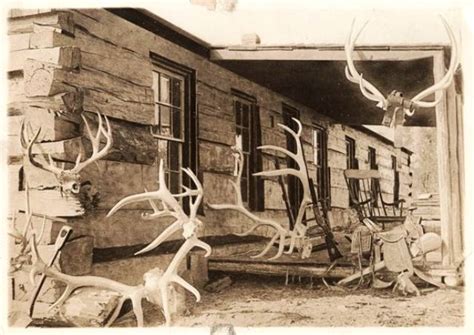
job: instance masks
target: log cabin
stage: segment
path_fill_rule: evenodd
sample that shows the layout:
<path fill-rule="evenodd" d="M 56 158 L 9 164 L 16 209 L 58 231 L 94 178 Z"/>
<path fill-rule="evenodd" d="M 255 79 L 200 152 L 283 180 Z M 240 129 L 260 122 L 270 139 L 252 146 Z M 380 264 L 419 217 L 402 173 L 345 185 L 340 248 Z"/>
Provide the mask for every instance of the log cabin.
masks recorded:
<path fill-rule="evenodd" d="M 344 77 L 345 56 L 343 46 L 265 46 L 251 36 L 245 37 L 245 44 L 234 46 L 212 46 L 150 12 L 142 9 L 116 8 L 110 9 L 10 10 L 8 22 L 8 37 L 10 43 L 8 121 L 9 148 L 8 157 L 10 211 L 24 216 L 26 181 L 30 191 L 34 225 L 39 225 L 43 215 L 47 218 L 41 249 L 50 253 L 60 227 L 67 222 L 75 232 L 58 260 L 62 271 L 73 275 L 96 274 L 131 284 L 139 283 L 142 276 L 154 263 L 166 264 L 175 247 L 172 242 L 145 256 L 134 258 L 132 254 L 164 230 L 167 222 L 141 220 L 141 213 L 150 209 L 147 203 L 129 206 L 107 219 L 106 213 L 124 196 L 156 188 L 159 159 L 165 160 L 169 189 L 177 193 L 180 183 L 187 183 L 179 168 L 189 166 L 199 177 L 204 186 L 205 203 L 221 203 L 233 197 L 230 183 L 234 167 L 231 149 L 237 132 L 241 133 L 248 164 L 242 191 L 243 200 L 251 211 L 285 223 L 288 219 L 278 182 L 270 178 L 258 181 L 251 173 L 274 168 L 272 158 L 255 150 L 259 144 L 271 144 L 291 149 L 292 144 L 276 124 L 281 123 L 291 126 L 291 117 L 297 117 L 303 123 L 303 143 L 309 171 L 318 194 L 328 202 L 331 228 L 345 229 L 357 220 L 349 202 L 349 196 L 343 173 L 347 168 L 378 169 L 382 177 L 381 190 L 387 200 L 402 198 L 414 205 L 418 194 L 429 192 L 437 193 L 423 213 L 431 230 L 442 234 L 443 251 L 433 256 L 432 274 L 441 277 L 453 277 L 462 258 L 463 163 L 462 132 L 462 88 L 459 80 L 455 81 L 436 108 L 418 113 L 405 124 L 403 135 L 412 146 L 396 147 L 393 140 L 366 125 L 380 125 L 383 115 L 360 96 L 359 90 Z M 414 93 L 430 85 L 444 74 L 447 50 L 444 46 L 376 47 L 358 47 L 355 57 L 364 73 L 373 74 L 378 86 L 387 91 L 395 87 Z M 58 182 L 52 174 L 38 169 L 28 162 L 20 145 L 20 124 L 24 119 L 35 129 L 41 127 L 40 148 L 32 154 L 50 154 L 54 160 L 68 166 L 74 163 L 79 152 L 89 157 L 91 147 L 81 115 L 94 125 L 96 112 L 108 117 L 113 133 L 113 148 L 107 156 L 81 172 L 81 178 L 88 187 L 85 196 L 65 197 L 58 188 Z M 238 246 L 243 250 L 252 246 L 250 242 L 237 239 L 231 234 L 244 232 L 253 222 L 238 213 L 211 210 L 204 205 L 199 213 L 204 224 L 203 237 L 213 246 Z M 197 282 L 206 280 L 209 263 L 196 253 L 186 265 Z M 13 299 L 25 299 L 26 276 L 13 279 Z M 432 138 L 430 164 L 417 161 L 419 146 Z M 298 206 L 298 183 L 289 179 L 287 184 L 291 205 Z M 433 174 L 438 176 L 434 190 L 417 181 Z M 59 294 L 52 283 L 41 298 L 47 303 Z M 268 237 L 270 232 L 264 228 L 255 232 L 256 237 Z M 222 255 L 228 249 L 215 249 Z"/>

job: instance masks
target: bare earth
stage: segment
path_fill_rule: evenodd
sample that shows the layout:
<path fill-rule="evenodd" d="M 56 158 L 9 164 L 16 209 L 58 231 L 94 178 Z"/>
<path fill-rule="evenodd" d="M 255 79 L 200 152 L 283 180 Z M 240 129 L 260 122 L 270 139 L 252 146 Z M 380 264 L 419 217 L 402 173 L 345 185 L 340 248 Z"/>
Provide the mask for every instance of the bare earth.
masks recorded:
<path fill-rule="evenodd" d="M 173 326 L 211 326 L 217 324 L 230 324 L 241 327 L 290 326 L 311 326 L 315 327 L 348 326 L 384 326 L 393 327 L 416 326 L 441 326 L 462 327 L 464 320 L 464 289 L 444 289 L 422 288 L 422 295 L 418 297 L 413 296 L 407 297 L 399 296 L 390 289 L 375 290 L 371 289 L 360 289 L 356 290 L 337 288 L 328 288 L 319 281 L 315 280 L 312 289 L 308 279 L 286 285 L 283 278 L 247 277 L 233 278 L 234 284 L 220 293 L 210 293 L 203 291 L 202 302 L 190 304 L 192 307 L 185 316 L 176 317 Z M 163 321 L 160 314 L 158 310 L 156 313 L 145 313 L 150 320 L 144 320 L 147 326 L 159 326 Z"/>

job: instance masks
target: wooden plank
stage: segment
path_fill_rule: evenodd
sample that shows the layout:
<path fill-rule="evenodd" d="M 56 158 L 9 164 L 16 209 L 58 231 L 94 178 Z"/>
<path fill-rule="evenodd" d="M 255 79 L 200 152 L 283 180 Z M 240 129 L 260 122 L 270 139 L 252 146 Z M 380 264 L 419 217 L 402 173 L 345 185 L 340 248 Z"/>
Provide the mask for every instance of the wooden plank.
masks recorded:
<path fill-rule="evenodd" d="M 89 69 L 83 69 L 79 72 L 64 71 L 48 64 L 32 60 L 27 60 L 24 68 L 25 86 L 25 92 L 27 96 L 48 96 L 60 93 L 73 91 L 77 88 L 90 89 L 107 92 L 114 95 L 123 100 L 132 101 L 142 103 L 153 103 L 153 89 L 137 85 L 116 77 L 108 75 L 107 73 Z"/>
<path fill-rule="evenodd" d="M 221 145 L 204 141 L 200 141 L 199 146 L 199 156 L 200 170 L 208 172 L 229 174 L 229 175 L 233 173 L 234 169 L 234 160 L 230 146 Z"/>
<path fill-rule="evenodd" d="M 208 116 L 200 116 L 199 123 L 199 139 L 210 141 L 216 143 L 222 144 L 230 146 L 235 144 L 235 125 L 232 123 L 221 119 L 221 118 Z"/>
<path fill-rule="evenodd" d="M 50 216 L 67 217 L 79 216 L 84 214 L 84 210 L 81 205 L 78 199 L 72 196 L 66 196 L 58 190 L 30 190 L 31 204 L 31 210 L 36 213 Z M 11 198 L 12 203 L 21 210 L 25 211 L 25 191 L 20 191 Z M 54 203 L 54 207 L 50 205 Z"/>
<path fill-rule="evenodd" d="M 9 18 L 8 23 L 8 35 L 17 34 L 31 33 L 40 30 L 53 30 L 57 32 L 65 32 L 74 35 L 74 24 L 72 14 L 67 12 L 57 11 L 52 11 L 44 13 L 36 15 L 24 16 L 20 16 Z"/>
<path fill-rule="evenodd" d="M 325 50 L 321 48 L 307 49 L 302 49 L 292 48 L 285 50 L 276 48 L 274 49 L 243 50 L 213 49 L 210 53 L 210 59 L 217 62 L 224 60 L 292 60 L 321 61 L 346 61 L 346 56 L 344 51 L 341 47 L 337 50 Z M 439 47 L 432 50 L 378 50 L 364 49 L 358 46 L 353 53 L 353 59 L 356 61 L 369 59 L 375 61 L 398 61 L 413 60 L 431 57 L 439 51 Z"/>
<path fill-rule="evenodd" d="M 10 60 L 7 71 L 22 71 L 27 59 L 31 59 L 46 63 L 53 64 L 68 70 L 77 69 L 81 66 L 81 54 L 80 49 L 73 47 L 55 47 L 57 48 L 38 49 L 34 49 L 15 51 L 10 53 Z"/>

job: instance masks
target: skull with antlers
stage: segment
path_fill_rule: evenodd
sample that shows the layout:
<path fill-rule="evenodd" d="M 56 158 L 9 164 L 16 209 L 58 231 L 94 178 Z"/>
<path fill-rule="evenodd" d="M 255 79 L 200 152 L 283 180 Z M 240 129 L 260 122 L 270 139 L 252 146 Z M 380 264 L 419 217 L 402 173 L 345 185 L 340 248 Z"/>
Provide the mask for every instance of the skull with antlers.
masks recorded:
<path fill-rule="evenodd" d="M 445 89 L 450 86 L 459 63 L 458 45 L 453 32 L 446 20 L 440 16 L 449 37 L 451 44 L 451 56 L 449 68 L 443 78 L 438 82 L 422 91 L 410 99 L 406 99 L 401 92 L 394 90 L 386 97 L 372 84 L 359 73 L 355 67 L 352 57 L 355 43 L 368 22 L 367 20 L 355 35 L 353 34 L 355 20 L 353 21 L 350 33 L 344 47 L 346 56 L 347 64 L 345 71 L 346 78 L 350 81 L 359 85 L 361 91 L 364 97 L 372 101 L 378 102 L 376 106 L 386 111 L 382 124 L 386 126 L 391 126 L 394 122 L 397 124 L 402 124 L 404 120 L 404 115 L 413 116 L 417 108 L 431 108 L 436 106 L 441 100 L 440 98 L 433 101 L 422 101 L 427 97 L 434 93 Z M 398 113 L 401 116 L 397 117 Z"/>
<path fill-rule="evenodd" d="M 86 128 L 92 145 L 92 153 L 91 157 L 84 161 L 81 161 L 82 156 L 80 152 L 76 159 L 75 166 L 71 169 L 67 170 L 56 165 L 50 153 L 48 156 L 48 163 L 43 158 L 43 162 L 34 161 L 32 149 L 40 134 L 42 128 L 39 128 L 31 139 L 29 138 L 24 121 L 21 126 L 21 146 L 25 149 L 29 162 L 34 166 L 43 170 L 53 173 L 56 177 L 59 183 L 61 190 L 67 193 L 70 192 L 75 194 L 79 193 L 81 185 L 80 178 L 80 171 L 90 164 L 106 156 L 112 146 L 112 131 L 108 120 L 106 116 L 104 116 L 106 125 L 106 129 L 104 129 L 101 115 L 97 112 L 98 122 L 98 127 L 96 135 L 94 136 L 89 125 L 86 118 L 82 116 Z M 102 135 L 106 138 L 106 143 L 100 150 L 100 141 Z"/>

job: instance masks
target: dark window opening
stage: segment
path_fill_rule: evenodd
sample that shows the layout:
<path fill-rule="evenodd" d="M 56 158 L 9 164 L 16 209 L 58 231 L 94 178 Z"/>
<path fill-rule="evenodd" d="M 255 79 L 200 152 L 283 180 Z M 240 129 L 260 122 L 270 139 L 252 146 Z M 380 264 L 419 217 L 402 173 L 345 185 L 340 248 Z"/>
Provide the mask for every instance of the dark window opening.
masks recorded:
<path fill-rule="evenodd" d="M 393 193 L 393 202 L 395 202 L 399 201 L 400 179 L 399 181 L 399 172 L 397 169 L 397 160 L 396 156 L 391 155 L 392 165 L 392 169 L 394 173 Z"/>
<path fill-rule="evenodd" d="M 327 131 L 323 128 L 318 126 L 314 126 L 313 131 L 313 164 L 315 165 L 316 171 L 315 185 L 318 198 L 326 208 L 330 208 L 330 184 L 328 162 L 327 135 Z"/>
<path fill-rule="evenodd" d="M 261 155 L 256 148 L 261 145 L 261 134 L 259 109 L 256 103 L 256 99 L 243 93 L 233 90 L 234 98 L 233 98 L 236 134 L 241 136 L 242 149 L 244 157 L 243 168 L 240 185 L 242 198 L 243 203 L 252 210 L 259 211 L 264 211 L 264 192 L 263 179 L 259 177 L 254 177 L 253 174 L 262 170 L 262 160 Z"/>
<path fill-rule="evenodd" d="M 358 161 L 356 158 L 356 143 L 354 139 L 350 137 L 346 136 L 345 138 L 346 148 L 346 165 L 347 169 L 358 169 Z M 359 185 L 356 180 L 351 180 L 351 183 L 355 183 L 350 187 L 355 191 L 355 194 L 359 194 Z M 349 194 L 349 205 L 351 206 L 354 204 L 352 199 Z"/>
<path fill-rule="evenodd" d="M 372 147 L 368 147 L 368 156 L 369 168 L 372 170 L 378 170 L 378 167 L 376 157 L 376 149 Z M 378 194 L 376 181 L 372 180 L 371 180 L 370 184 L 371 192 L 371 199 L 372 197 L 374 203 L 374 207 L 378 207 L 378 203 L 377 194 Z"/>

